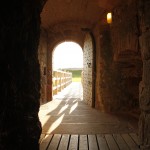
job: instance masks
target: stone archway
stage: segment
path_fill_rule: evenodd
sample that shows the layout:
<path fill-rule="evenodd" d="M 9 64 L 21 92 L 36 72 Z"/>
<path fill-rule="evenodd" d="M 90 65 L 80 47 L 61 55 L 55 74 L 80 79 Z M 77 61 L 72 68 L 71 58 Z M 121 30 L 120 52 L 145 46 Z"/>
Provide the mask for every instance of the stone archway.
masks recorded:
<path fill-rule="evenodd" d="M 47 95 L 47 102 L 52 100 L 52 71 L 52 53 L 55 47 L 59 44 L 65 41 L 71 41 L 76 43 L 80 45 L 82 49 L 83 45 L 84 32 L 81 32 L 77 26 L 74 26 L 77 28 L 75 28 L 76 30 L 71 32 L 70 34 L 66 35 L 65 36 L 65 31 L 63 32 L 62 30 L 61 32 L 54 28 L 55 33 L 56 34 L 52 35 L 49 33 L 47 33 L 47 39 L 46 37 L 47 43 L 47 48 L 45 57 L 47 54 L 47 93 L 46 91 Z M 59 29 L 61 29 L 64 27 L 60 26 L 59 25 Z M 56 37 L 58 38 L 55 38 Z"/>
<path fill-rule="evenodd" d="M 80 44 L 72 40 L 64 40 L 56 44 L 51 53 L 52 73 L 51 79 L 52 81 L 52 92 L 51 90 L 52 96 L 52 100 L 54 99 L 62 93 L 65 88 L 69 86 L 72 82 L 79 82 L 79 86 L 81 83 L 81 74 L 83 66 L 83 50 Z M 75 85 L 74 83 L 73 85 Z M 74 88 L 75 90 L 75 87 Z"/>

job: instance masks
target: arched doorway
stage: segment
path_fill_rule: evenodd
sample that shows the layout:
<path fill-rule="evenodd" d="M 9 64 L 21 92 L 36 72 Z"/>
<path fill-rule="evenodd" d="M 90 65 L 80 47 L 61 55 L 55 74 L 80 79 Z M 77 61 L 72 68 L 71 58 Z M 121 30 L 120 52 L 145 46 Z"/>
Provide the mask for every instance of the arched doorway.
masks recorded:
<path fill-rule="evenodd" d="M 70 42 L 63 42 L 57 45 L 54 49 L 52 55 L 52 69 L 53 67 L 52 80 L 53 86 L 52 91 L 53 95 L 53 99 L 58 98 L 78 98 L 76 97 L 83 99 L 82 96 L 82 87 L 81 83 L 82 79 L 81 79 L 83 67 L 83 51 L 79 44 L 72 42 L 68 41 Z M 72 89 L 68 89 L 68 94 L 66 93 L 67 91 L 63 94 L 62 94 L 70 84 Z M 75 91 L 76 91 L 77 89 L 78 93 L 72 92 Z M 79 87 L 80 89 L 80 90 L 78 89 Z"/>

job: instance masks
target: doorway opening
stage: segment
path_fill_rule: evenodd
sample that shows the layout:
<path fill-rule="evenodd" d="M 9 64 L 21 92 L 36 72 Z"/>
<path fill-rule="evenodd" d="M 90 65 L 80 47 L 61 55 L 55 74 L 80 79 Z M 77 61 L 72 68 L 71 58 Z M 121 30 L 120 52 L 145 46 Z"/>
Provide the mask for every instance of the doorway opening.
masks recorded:
<path fill-rule="evenodd" d="M 53 52 L 52 57 L 52 66 L 53 70 L 52 79 L 53 86 L 52 91 L 53 95 L 53 99 L 75 98 L 78 98 L 83 99 L 82 79 L 83 61 L 83 51 L 79 44 L 78 44 L 74 42 L 62 42 L 62 43 L 56 46 Z"/>

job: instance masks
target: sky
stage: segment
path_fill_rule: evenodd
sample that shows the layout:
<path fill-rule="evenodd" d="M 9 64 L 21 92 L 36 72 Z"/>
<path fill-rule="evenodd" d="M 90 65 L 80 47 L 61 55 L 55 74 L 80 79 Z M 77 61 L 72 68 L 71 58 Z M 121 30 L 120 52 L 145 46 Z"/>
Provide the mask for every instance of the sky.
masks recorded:
<path fill-rule="evenodd" d="M 53 67 L 54 69 L 69 68 L 82 68 L 83 66 L 83 52 L 81 47 L 77 44 L 73 42 L 64 42 L 60 44 L 55 48 L 53 56 Z"/>

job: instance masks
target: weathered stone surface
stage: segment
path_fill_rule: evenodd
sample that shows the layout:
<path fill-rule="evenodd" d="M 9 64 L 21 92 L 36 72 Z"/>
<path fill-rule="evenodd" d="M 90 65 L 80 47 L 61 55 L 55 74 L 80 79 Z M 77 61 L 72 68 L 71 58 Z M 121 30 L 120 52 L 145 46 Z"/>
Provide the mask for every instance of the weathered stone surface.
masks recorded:
<path fill-rule="evenodd" d="M 149 86 L 150 84 L 150 77 L 149 79 L 150 72 L 150 68 L 149 70 L 150 66 L 150 60 L 143 60 L 143 80 L 144 84 Z"/>
<path fill-rule="evenodd" d="M 149 20 L 150 16 L 150 10 L 149 12 L 150 1 L 148 0 L 138 0 L 138 15 L 140 27 L 141 33 L 143 33 L 147 32 L 150 28 L 150 18 Z"/>
<path fill-rule="evenodd" d="M 139 109 L 139 83 L 142 79 L 142 61 L 141 54 L 139 48 L 139 31 L 137 13 L 137 1 L 131 0 L 117 7 L 113 11 L 113 21 L 111 25 L 98 24 L 95 28 L 94 32 L 96 39 L 96 53 L 98 54 L 96 57 L 96 74 L 97 72 L 96 81 L 96 107 L 104 111 L 116 111 L 120 110 L 128 111 L 134 109 Z"/>
<path fill-rule="evenodd" d="M 92 87 L 93 89 L 93 50 L 94 50 L 92 38 L 90 34 L 87 34 L 85 37 L 84 45 L 83 52 L 84 50 L 83 57 L 83 67 L 84 65 L 83 72 L 83 98 L 86 102 L 88 105 L 92 106 L 93 104 L 93 97 L 92 97 L 94 93 L 93 92 Z"/>
<path fill-rule="evenodd" d="M 53 89 L 52 84 L 52 51 L 49 50 L 53 49 L 49 46 L 48 45 L 47 58 L 47 101 L 51 101 L 52 99 L 52 87 Z"/>
<path fill-rule="evenodd" d="M 150 125 L 149 127 L 150 121 L 150 113 L 144 112 L 142 112 L 140 116 L 139 123 L 139 133 L 140 145 L 140 149 L 143 150 L 149 150 L 150 148 L 150 140 L 149 136 L 150 132 Z"/>
<path fill-rule="evenodd" d="M 139 22 L 141 31 L 140 42 L 141 49 L 143 61 L 143 80 L 140 85 L 140 97 L 139 95 L 140 101 L 141 115 L 139 121 L 139 133 L 141 149 L 144 150 L 149 150 L 150 148 L 150 77 L 149 79 L 150 71 L 150 43 L 150 33 L 149 29 L 150 25 L 150 19 L 149 21 L 150 15 L 150 10 L 149 12 L 150 5 L 150 1 L 146 0 L 143 1 L 139 0 L 138 7 L 139 5 Z"/>
<path fill-rule="evenodd" d="M 140 106 L 141 110 L 145 111 L 149 111 L 150 109 L 150 86 L 147 86 L 142 83 L 144 82 L 141 82 L 140 85 L 140 91 L 139 96 Z"/>
<path fill-rule="evenodd" d="M 1 18 L 0 25 L 0 73 L 0 113 L 0 150 L 39 150 L 39 145 L 38 141 L 41 133 L 41 125 L 38 116 L 39 107 L 40 89 L 40 71 L 38 59 L 38 47 L 40 31 L 40 21 L 41 1 L 36 1 L 17 0 L 13 1 L 9 1 L 9 6 L 7 2 L 5 2 L 0 7 L 0 14 Z"/>
<path fill-rule="evenodd" d="M 150 41 L 149 43 L 150 39 L 150 31 L 145 33 L 144 33 L 140 36 L 140 40 L 141 50 L 143 60 L 150 60 Z"/>
<path fill-rule="evenodd" d="M 41 88 L 40 92 L 41 94 L 40 101 L 41 103 L 45 103 L 47 100 L 47 61 L 48 41 L 47 43 L 48 39 L 47 34 L 44 30 L 41 30 L 41 33 L 39 46 L 38 51 L 38 55 L 40 66 L 41 83 Z"/>

